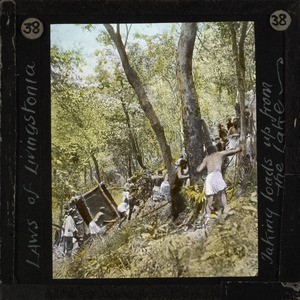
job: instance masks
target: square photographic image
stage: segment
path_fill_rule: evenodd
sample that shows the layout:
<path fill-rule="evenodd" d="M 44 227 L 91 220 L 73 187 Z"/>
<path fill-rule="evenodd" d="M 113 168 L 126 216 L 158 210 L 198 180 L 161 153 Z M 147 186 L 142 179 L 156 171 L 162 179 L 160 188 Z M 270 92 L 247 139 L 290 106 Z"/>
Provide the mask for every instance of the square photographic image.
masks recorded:
<path fill-rule="evenodd" d="M 254 21 L 221 22 L 80 24 L 50 24 L 51 125 L 51 198 L 52 220 L 52 279 L 192 278 L 255 277 L 258 273 L 258 190 L 257 157 L 256 50 Z"/>

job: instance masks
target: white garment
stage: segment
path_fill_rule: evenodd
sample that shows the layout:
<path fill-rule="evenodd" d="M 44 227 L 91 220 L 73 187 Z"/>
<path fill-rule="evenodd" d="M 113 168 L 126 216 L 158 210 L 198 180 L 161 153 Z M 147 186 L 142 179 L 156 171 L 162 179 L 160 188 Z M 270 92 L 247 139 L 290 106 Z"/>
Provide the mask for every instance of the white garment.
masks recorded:
<path fill-rule="evenodd" d="M 224 180 L 223 179 L 221 172 L 217 171 L 212 171 L 214 172 L 209 173 L 207 177 L 206 176 L 205 187 L 205 194 L 208 195 L 212 195 L 216 194 L 221 191 L 225 189 L 227 186 Z"/>
<path fill-rule="evenodd" d="M 98 222 L 98 223 L 100 226 L 101 227 L 103 226 L 103 222 L 104 222 L 103 218 L 104 214 L 103 212 L 98 212 L 94 217 L 92 220 L 94 222 Z M 99 220 L 100 218 L 100 222 Z"/>
<path fill-rule="evenodd" d="M 66 219 L 65 219 L 63 227 L 64 227 L 64 236 L 69 237 L 73 237 L 73 233 L 77 230 L 76 227 L 75 223 L 72 217 L 73 216 L 68 215 Z"/>
<path fill-rule="evenodd" d="M 122 202 L 122 203 L 118 205 L 117 210 L 122 213 L 126 212 L 128 215 L 129 209 L 129 204 L 128 204 L 124 202 Z"/>
<path fill-rule="evenodd" d="M 96 234 L 100 232 L 101 230 L 101 228 L 93 221 L 92 220 L 89 224 L 90 233 L 93 235 L 94 234 Z"/>
<path fill-rule="evenodd" d="M 160 192 L 161 194 L 166 196 L 170 196 L 170 186 L 169 182 L 165 180 L 166 181 L 163 181 L 160 187 Z"/>
<path fill-rule="evenodd" d="M 123 197 L 122 202 L 126 201 L 125 200 L 125 199 L 129 199 L 129 191 L 124 191 L 123 193 Z"/>

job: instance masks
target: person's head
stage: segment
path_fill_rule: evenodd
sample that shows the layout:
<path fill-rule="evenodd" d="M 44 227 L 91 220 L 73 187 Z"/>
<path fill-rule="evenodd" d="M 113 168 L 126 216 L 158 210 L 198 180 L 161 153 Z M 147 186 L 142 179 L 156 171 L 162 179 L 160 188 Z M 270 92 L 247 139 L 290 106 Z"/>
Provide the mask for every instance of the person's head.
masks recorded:
<path fill-rule="evenodd" d="M 73 216 L 75 211 L 73 208 L 70 208 L 66 210 L 65 213 L 66 216 Z"/>
<path fill-rule="evenodd" d="M 100 184 L 100 185 L 102 188 L 106 188 L 106 185 L 104 181 L 103 180 Z"/>
<path fill-rule="evenodd" d="M 183 158 L 180 160 L 180 164 L 179 164 L 182 169 L 183 167 L 183 169 L 187 168 L 188 164 L 187 166 L 187 160 Z"/>
<path fill-rule="evenodd" d="M 216 147 L 214 146 L 208 146 L 206 152 L 207 150 L 207 154 L 210 155 L 211 155 L 211 154 L 216 152 Z"/>
<path fill-rule="evenodd" d="M 223 145 L 221 141 L 217 142 L 219 143 L 216 143 L 215 148 L 216 146 L 217 151 L 222 151 L 223 149 Z"/>
<path fill-rule="evenodd" d="M 234 117 L 233 119 L 233 123 L 234 125 L 238 125 L 239 119 L 240 118 Z"/>

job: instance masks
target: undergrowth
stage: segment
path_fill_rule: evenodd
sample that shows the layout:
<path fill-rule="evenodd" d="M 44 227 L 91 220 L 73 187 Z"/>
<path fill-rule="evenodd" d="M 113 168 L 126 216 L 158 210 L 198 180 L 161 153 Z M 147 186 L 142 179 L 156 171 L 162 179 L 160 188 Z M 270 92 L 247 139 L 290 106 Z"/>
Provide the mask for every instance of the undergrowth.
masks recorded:
<path fill-rule="evenodd" d="M 54 271 L 54 277 L 59 278 L 143 278 L 166 277 L 216 277 L 255 276 L 257 272 L 257 219 L 256 194 L 252 193 L 232 200 L 230 205 L 233 209 L 226 214 L 220 214 L 206 222 L 199 216 L 193 227 L 177 226 L 169 219 L 161 218 L 160 212 L 143 218 L 136 218 L 124 224 L 122 228 L 112 228 L 106 235 L 95 239 L 75 256 L 73 262 L 68 262 L 58 266 Z"/>

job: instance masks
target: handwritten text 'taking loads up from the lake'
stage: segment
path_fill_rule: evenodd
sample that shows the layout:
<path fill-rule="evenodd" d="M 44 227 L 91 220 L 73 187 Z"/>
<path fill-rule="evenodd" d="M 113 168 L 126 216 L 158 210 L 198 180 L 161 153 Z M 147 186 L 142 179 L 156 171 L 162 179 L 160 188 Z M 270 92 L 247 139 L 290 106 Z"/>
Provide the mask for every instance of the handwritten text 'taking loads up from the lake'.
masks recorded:
<path fill-rule="evenodd" d="M 263 231 L 261 238 L 262 245 L 261 258 L 273 266 L 278 241 L 277 241 L 280 212 L 279 213 L 280 201 L 282 199 L 284 184 L 284 165 L 285 133 L 285 118 L 284 114 L 285 110 L 282 98 L 283 92 L 283 87 L 280 75 L 280 66 L 283 65 L 283 59 L 279 58 L 276 63 L 277 77 L 280 88 L 280 92 L 275 92 L 276 86 L 266 82 L 262 82 L 262 107 L 258 110 L 265 121 L 261 129 L 263 144 L 259 146 L 264 149 L 262 159 L 262 172 L 264 176 L 264 181 L 260 190 L 261 200 L 264 201 L 264 219 L 262 223 Z"/>

